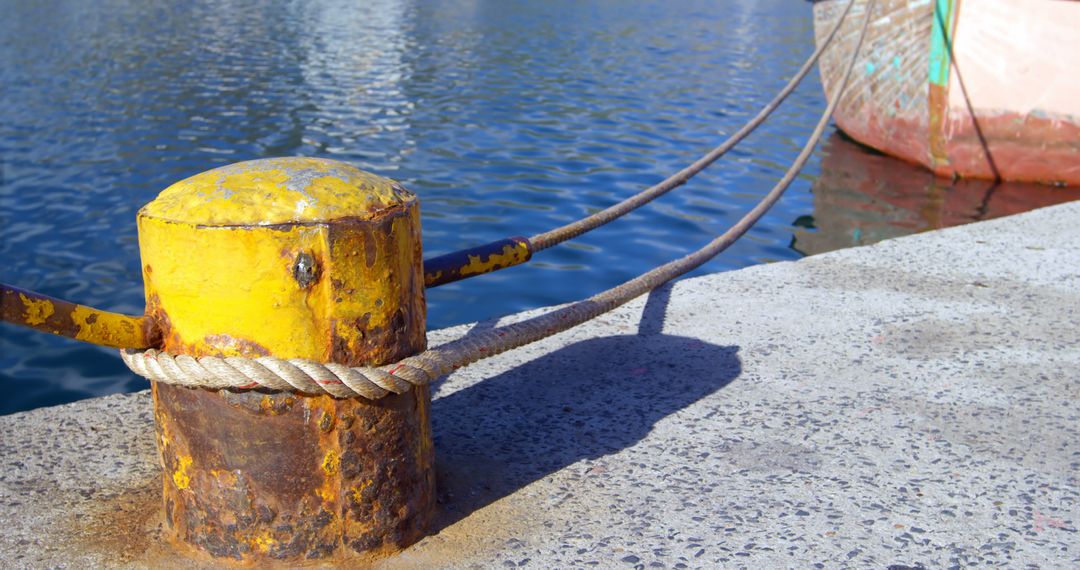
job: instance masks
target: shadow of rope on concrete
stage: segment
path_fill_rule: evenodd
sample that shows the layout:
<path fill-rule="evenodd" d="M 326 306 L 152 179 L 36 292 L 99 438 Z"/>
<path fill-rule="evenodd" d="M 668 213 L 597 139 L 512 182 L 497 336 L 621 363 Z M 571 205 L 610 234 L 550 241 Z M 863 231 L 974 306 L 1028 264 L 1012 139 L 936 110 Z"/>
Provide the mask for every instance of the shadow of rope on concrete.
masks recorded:
<path fill-rule="evenodd" d="M 443 530 L 478 510 L 542 478 L 585 459 L 595 459 L 632 447 L 646 437 L 658 422 L 726 386 L 740 375 L 742 368 L 737 346 L 715 346 L 695 338 L 662 334 L 664 318 L 671 285 L 651 292 L 637 334 L 597 338 L 575 343 L 474 385 L 436 400 L 432 411 L 441 506 L 433 531 Z"/>

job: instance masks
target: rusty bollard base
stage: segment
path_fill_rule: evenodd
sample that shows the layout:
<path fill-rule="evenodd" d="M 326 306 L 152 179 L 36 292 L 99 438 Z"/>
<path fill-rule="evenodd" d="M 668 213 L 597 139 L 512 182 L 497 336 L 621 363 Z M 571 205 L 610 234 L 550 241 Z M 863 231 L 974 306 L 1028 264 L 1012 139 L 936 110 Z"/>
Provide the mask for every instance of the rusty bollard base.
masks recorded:
<path fill-rule="evenodd" d="M 148 312 L 161 326 L 165 351 L 200 356 L 273 356 L 365 365 L 386 364 L 425 349 L 425 309 L 417 198 L 396 183 L 331 160 L 287 158 L 245 162 L 213 170 L 174 184 L 139 212 L 138 221 Z M 369 560 L 403 548 L 422 537 L 434 505 L 433 455 L 429 415 L 430 392 L 423 388 L 376 401 L 260 391 L 216 391 L 155 384 L 153 390 L 166 524 L 173 541 L 219 560 L 284 562 Z"/>

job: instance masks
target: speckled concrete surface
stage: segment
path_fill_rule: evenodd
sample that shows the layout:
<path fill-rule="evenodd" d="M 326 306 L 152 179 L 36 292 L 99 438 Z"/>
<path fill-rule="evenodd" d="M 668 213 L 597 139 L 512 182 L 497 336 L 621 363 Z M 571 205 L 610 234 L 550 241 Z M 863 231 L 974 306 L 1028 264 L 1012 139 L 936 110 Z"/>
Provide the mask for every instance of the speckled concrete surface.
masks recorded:
<path fill-rule="evenodd" d="M 439 386 L 433 408 L 443 509 L 434 534 L 380 567 L 687 568 L 752 567 L 947 568 L 973 566 L 1080 568 L 1077 477 L 1080 464 L 1080 202 L 1017 216 L 804 259 L 684 281 L 577 329 L 463 370 Z M 160 546 L 150 403 L 143 393 L 0 417 L 0 564 L 4 567 L 198 567 Z M 468 332 L 461 327 L 431 334 L 435 343 Z"/>

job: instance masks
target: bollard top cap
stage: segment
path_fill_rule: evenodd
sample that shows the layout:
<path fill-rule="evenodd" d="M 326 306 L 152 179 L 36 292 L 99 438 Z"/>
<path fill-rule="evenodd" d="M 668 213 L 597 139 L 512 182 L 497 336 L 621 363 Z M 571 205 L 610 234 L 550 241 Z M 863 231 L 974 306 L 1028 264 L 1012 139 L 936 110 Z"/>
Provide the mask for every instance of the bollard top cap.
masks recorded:
<path fill-rule="evenodd" d="M 201 173 L 176 183 L 162 191 L 159 196 L 141 209 L 138 216 L 156 218 L 174 222 L 211 226 L 259 226 L 330 221 L 343 218 L 371 219 L 388 209 L 414 202 L 416 196 L 395 181 L 360 170 L 348 164 L 328 159 L 291 157 L 254 160 L 232 164 Z"/>

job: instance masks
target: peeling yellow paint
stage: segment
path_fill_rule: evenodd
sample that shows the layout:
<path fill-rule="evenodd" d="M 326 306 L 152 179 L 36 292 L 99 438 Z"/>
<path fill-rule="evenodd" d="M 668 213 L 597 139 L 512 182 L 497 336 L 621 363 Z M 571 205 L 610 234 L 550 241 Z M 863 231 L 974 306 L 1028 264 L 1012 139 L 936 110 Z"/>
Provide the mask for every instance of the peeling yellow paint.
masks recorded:
<path fill-rule="evenodd" d="M 363 491 L 370 486 L 374 482 L 370 479 L 366 479 L 358 485 L 352 488 L 351 493 L 354 501 L 358 504 L 363 504 Z"/>
<path fill-rule="evenodd" d="M 322 431 L 328 432 L 333 429 L 334 423 L 334 415 L 332 410 L 324 410 L 320 416 L 319 422 L 319 426 Z"/>
<path fill-rule="evenodd" d="M 54 314 L 55 310 L 53 303 L 47 300 L 38 300 L 32 299 L 22 294 L 18 295 L 26 308 L 25 322 L 30 325 L 37 325 L 44 324 L 47 318 Z"/>
<path fill-rule="evenodd" d="M 0 319 L 46 332 L 100 345 L 124 348 L 147 348 L 155 346 L 157 341 L 156 330 L 151 321 L 144 316 L 126 315 L 104 311 L 20 289 L 0 283 Z"/>
<path fill-rule="evenodd" d="M 265 225 L 313 221 L 327 221 L 384 209 L 415 200 L 415 196 L 392 181 L 360 170 L 340 162 L 324 159 L 295 157 L 257 160 L 228 165 L 196 175 L 170 186 L 142 210 L 139 214 L 176 222 L 210 225 Z"/>
<path fill-rule="evenodd" d="M 261 534 L 252 538 L 251 545 L 257 552 L 266 553 L 272 547 L 278 543 L 271 535 L 269 531 L 266 531 Z"/>
<path fill-rule="evenodd" d="M 326 453 L 322 463 L 322 469 L 328 476 L 332 476 L 338 471 L 340 460 L 335 450 L 331 450 Z"/>
<path fill-rule="evenodd" d="M 190 478 L 187 471 L 192 464 L 193 460 L 191 456 L 180 455 L 177 459 L 178 461 L 178 466 L 172 477 L 175 485 L 178 489 L 183 490 L 188 488 L 190 484 Z"/>
<path fill-rule="evenodd" d="M 340 465 L 340 458 L 336 450 L 330 449 L 325 455 L 320 466 L 326 475 L 323 484 L 314 491 L 324 501 L 330 503 L 335 501 L 338 489 L 337 485 L 338 481 L 335 476 L 338 472 Z"/>
<path fill-rule="evenodd" d="M 469 263 L 461 268 L 460 272 L 462 276 L 487 273 L 493 271 L 497 268 L 506 267 L 519 264 L 529 259 L 531 254 L 527 245 L 516 241 L 513 245 L 505 245 L 500 253 L 490 255 L 485 259 L 478 255 L 469 255 Z"/>
<path fill-rule="evenodd" d="M 144 333 L 136 324 L 132 317 L 125 315 L 100 311 L 79 305 L 72 310 L 71 318 L 78 330 L 75 339 L 98 344 L 106 344 L 112 346 L 140 346 L 144 341 Z"/>

